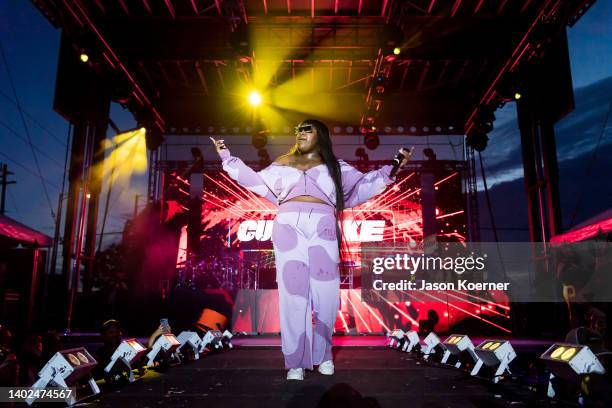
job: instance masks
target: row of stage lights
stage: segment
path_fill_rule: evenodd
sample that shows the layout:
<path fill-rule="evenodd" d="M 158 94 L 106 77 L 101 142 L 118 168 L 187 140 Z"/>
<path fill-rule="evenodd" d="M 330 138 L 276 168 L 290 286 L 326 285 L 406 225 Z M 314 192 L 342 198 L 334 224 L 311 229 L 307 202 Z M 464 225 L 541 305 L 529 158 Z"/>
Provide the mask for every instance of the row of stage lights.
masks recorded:
<path fill-rule="evenodd" d="M 420 354 L 424 360 L 430 360 L 435 355 L 439 356 L 439 363 L 452 365 L 456 368 L 461 368 L 463 355 L 472 360 L 470 375 L 477 376 L 484 365 L 495 370 L 492 379 L 495 384 L 507 374 L 511 374 L 509 366 L 517 355 L 509 340 L 486 339 L 476 347 L 467 335 L 459 334 L 452 334 L 443 341 L 432 331 L 421 341 L 416 331 L 405 332 L 398 328 L 387 334 L 388 346 L 406 352 Z M 605 374 L 605 368 L 588 346 L 577 344 L 556 343 L 549 347 L 539 358 L 543 362 L 550 372 L 547 393 L 547 397 L 554 398 L 557 393 L 553 379 L 557 377 L 571 384 L 579 383 L 585 375 L 596 374 Z M 578 395 L 578 401 L 582 403 L 582 396 Z"/>
<path fill-rule="evenodd" d="M 144 368 L 153 366 L 157 363 L 165 365 L 178 365 L 185 361 L 199 360 L 201 353 L 219 351 L 233 348 L 231 341 L 233 335 L 227 330 L 223 332 L 216 330 L 209 330 L 202 338 L 194 331 L 183 331 L 177 336 L 171 333 L 167 333 L 160 335 L 151 348 L 147 349 L 134 338 L 123 340 L 112 355 L 111 359 L 104 369 L 107 378 L 118 377 L 125 377 L 130 383 L 136 381 L 133 370 L 138 370 L 144 375 Z M 93 394 L 99 394 L 100 390 L 91 372 L 99 364 L 84 347 L 59 351 L 53 355 L 38 374 L 39 379 L 30 387 L 35 391 L 44 389 L 50 386 L 56 387 L 60 390 L 68 391 L 78 383 L 87 381 Z M 77 401 L 75 393 L 66 392 L 64 401 L 69 406 L 74 405 Z M 25 402 L 30 405 L 36 401 L 35 392 Z"/>
<path fill-rule="evenodd" d="M 237 127 L 218 127 L 210 126 L 205 128 L 199 127 L 189 128 L 191 127 L 171 127 L 168 129 L 170 134 L 201 134 L 206 132 L 212 134 L 218 133 L 223 134 L 250 134 L 257 130 L 252 127 L 247 127 L 243 128 Z M 455 126 L 424 126 L 420 127 L 412 126 L 396 126 L 398 127 L 384 126 L 379 131 L 389 134 L 415 134 L 435 132 L 441 134 L 457 134 Z M 334 125 L 331 129 L 334 134 L 366 134 L 368 129 L 357 126 L 349 126 L 343 127 Z M 281 129 L 274 127 L 270 128 L 270 133 L 274 134 L 291 135 L 293 130 L 290 127 L 286 126 Z M 371 130 L 378 131 L 376 127 Z"/>

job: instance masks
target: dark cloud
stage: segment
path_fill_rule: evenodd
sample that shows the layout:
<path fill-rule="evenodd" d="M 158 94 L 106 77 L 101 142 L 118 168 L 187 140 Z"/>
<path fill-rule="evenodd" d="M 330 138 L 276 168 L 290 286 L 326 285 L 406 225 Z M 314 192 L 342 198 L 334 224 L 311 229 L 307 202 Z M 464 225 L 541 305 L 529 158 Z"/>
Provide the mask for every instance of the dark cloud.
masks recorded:
<path fill-rule="evenodd" d="M 612 172 L 612 141 L 609 135 L 611 124 L 606 119 L 610 106 L 612 91 L 612 76 L 575 91 L 576 109 L 556 125 L 556 135 L 559 160 L 561 206 L 564 229 L 577 224 L 611 207 L 612 203 L 612 185 L 609 181 L 609 176 Z M 491 133 L 491 146 L 484 154 L 491 197 L 500 240 L 515 241 L 528 239 L 527 206 L 524 182 L 522 175 L 522 162 L 520 150 L 520 139 L 515 121 L 508 121 Z M 484 194 L 480 193 L 479 197 L 480 217 L 483 228 L 482 240 L 492 240 L 489 217 Z M 600 145 L 594 154 L 598 141 Z"/>

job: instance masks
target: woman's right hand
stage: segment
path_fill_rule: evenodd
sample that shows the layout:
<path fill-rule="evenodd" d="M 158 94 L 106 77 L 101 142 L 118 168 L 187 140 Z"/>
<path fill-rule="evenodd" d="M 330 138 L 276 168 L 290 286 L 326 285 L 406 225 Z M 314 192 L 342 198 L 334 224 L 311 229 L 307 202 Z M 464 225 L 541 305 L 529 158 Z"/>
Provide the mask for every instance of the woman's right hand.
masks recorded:
<path fill-rule="evenodd" d="M 210 137 L 210 138 L 214 145 L 217 152 L 218 153 L 222 153 L 220 152 L 227 149 L 227 148 L 224 143 L 224 140 L 222 139 L 217 140 L 212 137 Z"/>

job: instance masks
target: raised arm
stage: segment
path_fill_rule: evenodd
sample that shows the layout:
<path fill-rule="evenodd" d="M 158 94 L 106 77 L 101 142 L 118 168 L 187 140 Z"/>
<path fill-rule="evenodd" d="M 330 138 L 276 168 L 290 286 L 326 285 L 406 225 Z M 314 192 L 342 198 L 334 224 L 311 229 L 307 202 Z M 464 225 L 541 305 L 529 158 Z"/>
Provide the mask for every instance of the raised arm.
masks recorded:
<path fill-rule="evenodd" d="M 339 160 L 342 177 L 342 181 L 345 203 L 345 208 L 349 208 L 357 206 L 365 202 L 384 191 L 388 185 L 392 184 L 395 180 L 389 176 L 392 169 L 392 165 L 386 165 L 377 170 L 375 170 L 365 173 L 361 172 L 343 160 Z"/>
<path fill-rule="evenodd" d="M 274 204 L 278 205 L 277 199 L 270 187 L 266 182 L 265 177 L 266 173 L 270 167 L 257 172 L 252 169 L 248 166 L 239 158 L 232 156 L 230 152 L 226 147 L 218 152 L 222 162 L 222 167 L 232 179 L 242 186 L 251 191 L 268 200 Z"/>

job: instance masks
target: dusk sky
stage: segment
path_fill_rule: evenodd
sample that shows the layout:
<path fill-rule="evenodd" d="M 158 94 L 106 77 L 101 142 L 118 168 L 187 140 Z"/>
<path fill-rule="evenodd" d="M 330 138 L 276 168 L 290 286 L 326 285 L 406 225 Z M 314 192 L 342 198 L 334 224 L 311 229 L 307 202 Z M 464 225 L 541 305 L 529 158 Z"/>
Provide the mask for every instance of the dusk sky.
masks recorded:
<path fill-rule="evenodd" d="M 2 50 L 0 61 L 0 162 L 8 164 L 18 183 L 8 187 L 7 215 L 52 237 L 54 224 L 51 214 L 56 208 L 61 186 L 68 129 L 68 123 L 52 109 L 60 34 L 28 0 L 4 0 L 0 6 L 0 38 Z M 612 143 L 609 110 L 612 94 L 612 2 L 599 0 L 573 28 L 568 28 L 572 74 L 575 89 L 576 109 L 556 126 L 561 175 L 561 189 L 564 225 L 569 226 L 574 212 L 574 225 L 610 207 L 612 200 L 611 165 Z M 522 223 L 517 233 L 502 236 L 510 240 L 521 237 L 528 238 L 520 228 L 526 228 L 526 208 L 515 106 L 510 104 L 496 113 L 497 119 L 488 148 L 484 153 L 498 226 L 507 227 Z M 133 209 L 134 194 L 145 194 L 145 184 L 142 176 L 132 180 L 131 185 L 118 185 L 113 193 L 106 232 L 120 231 Z M 112 120 L 123 130 L 136 126 L 130 114 L 114 104 L 111 111 Z M 25 127 L 16 105 L 15 92 L 25 117 Z M 32 142 L 35 160 L 28 139 Z"/>

